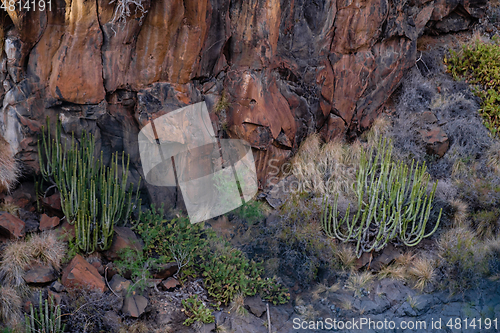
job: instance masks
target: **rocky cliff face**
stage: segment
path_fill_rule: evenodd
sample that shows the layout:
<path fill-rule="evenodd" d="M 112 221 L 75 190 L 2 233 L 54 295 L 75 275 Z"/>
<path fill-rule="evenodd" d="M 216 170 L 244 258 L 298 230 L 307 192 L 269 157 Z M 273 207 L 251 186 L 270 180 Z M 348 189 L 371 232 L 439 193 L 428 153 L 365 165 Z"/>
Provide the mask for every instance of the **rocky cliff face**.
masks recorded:
<path fill-rule="evenodd" d="M 182 106 L 204 100 L 212 111 L 222 95 L 230 104 L 224 112 L 212 112 L 211 118 L 220 135 L 243 138 L 253 146 L 261 185 L 265 185 L 270 159 L 282 161 L 290 157 L 306 135 L 319 130 L 327 140 L 339 135 L 354 134 L 368 127 L 399 82 L 406 70 L 415 65 L 417 38 L 425 32 L 442 33 L 466 29 L 483 14 L 488 0 L 142 0 L 143 11 L 132 8 L 132 16 L 125 21 L 115 17 L 115 5 L 106 0 L 51 0 L 51 10 L 22 12 L 7 10 L 1 20 L 4 49 L 2 54 L 0 95 L 3 99 L 1 131 L 13 150 L 28 166 L 36 169 L 37 161 L 36 144 L 38 132 L 48 115 L 53 123 L 59 117 L 67 134 L 74 131 L 77 137 L 84 129 L 96 134 L 99 148 L 108 156 L 114 150 L 123 150 L 131 156 L 131 178 L 137 180 L 141 172 L 136 133 L 151 119 Z M 175 190 L 149 187 L 147 191 L 153 201 L 176 201 Z"/>

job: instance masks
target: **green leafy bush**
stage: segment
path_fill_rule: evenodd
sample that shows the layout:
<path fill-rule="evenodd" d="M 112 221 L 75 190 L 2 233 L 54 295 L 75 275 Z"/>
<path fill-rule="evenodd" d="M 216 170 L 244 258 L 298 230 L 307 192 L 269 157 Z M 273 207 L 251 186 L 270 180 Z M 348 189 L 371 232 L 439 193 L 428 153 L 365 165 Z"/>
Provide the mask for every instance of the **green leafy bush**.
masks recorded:
<path fill-rule="evenodd" d="M 202 323 L 212 323 L 215 321 L 215 317 L 212 315 L 212 311 L 200 300 L 198 299 L 198 295 L 194 295 L 182 301 L 183 308 L 184 312 L 188 318 L 184 321 L 183 325 L 189 326 L 197 322 Z"/>
<path fill-rule="evenodd" d="M 475 92 L 483 101 L 481 109 L 479 111 L 483 118 L 485 126 L 490 130 L 492 134 L 498 136 L 500 125 L 500 95 L 499 91 L 500 83 L 500 45 L 497 38 L 491 43 L 486 43 L 478 40 L 472 45 L 468 45 L 464 46 L 461 52 L 450 51 L 451 55 L 448 59 L 445 57 L 444 61 L 447 66 L 449 71 L 455 79 L 466 79 L 467 83 L 475 85 Z"/>
<path fill-rule="evenodd" d="M 131 293 L 137 290 L 144 291 L 148 286 L 148 279 L 152 278 L 151 269 L 154 269 L 158 263 L 158 259 L 145 257 L 142 252 L 132 248 L 126 248 L 119 252 L 121 260 L 115 261 L 115 263 L 120 271 L 121 274 L 129 273 L 132 281 L 135 282 L 129 287 L 128 293 Z"/>
<path fill-rule="evenodd" d="M 106 251 L 111 245 L 114 224 L 127 222 L 134 204 L 132 200 L 132 183 L 127 193 L 127 183 L 129 164 L 128 157 L 126 163 L 124 151 L 120 159 L 118 153 L 113 154 L 111 160 L 111 167 L 104 167 L 102 153 L 100 159 L 96 159 L 94 153 L 95 139 L 92 134 L 83 133 L 79 145 L 72 138 L 70 147 L 62 144 L 60 123 L 57 124 L 55 138 L 51 138 L 49 121 L 47 120 L 47 135 L 43 135 L 38 144 L 40 167 L 43 178 L 57 186 L 60 193 L 62 209 L 69 223 L 75 224 L 76 244 L 81 251 L 91 253 L 97 249 Z"/>
<path fill-rule="evenodd" d="M 241 251 L 236 249 L 216 235 L 214 231 L 208 228 L 204 229 L 203 223 L 191 224 L 187 218 L 178 216 L 169 221 L 163 218 L 164 211 L 162 207 L 157 211 L 153 205 L 151 210 L 142 214 L 141 221 L 136 228 L 145 242 L 144 255 L 157 258 L 157 262 L 164 262 L 179 261 L 179 253 L 185 253 L 189 256 L 183 260 L 184 264 L 182 271 L 181 279 L 190 276 L 195 277 L 200 275 L 205 278 L 205 285 L 210 295 L 221 304 L 228 304 L 239 293 L 246 295 L 254 295 L 260 292 L 263 298 L 282 304 L 287 302 L 289 298 L 287 290 L 279 285 L 275 279 L 263 279 L 261 266 L 248 259 Z"/>
<path fill-rule="evenodd" d="M 199 256 L 203 254 L 203 250 L 207 247 L 207 236 L 202 223 L 191 224 L 188 218 L 181 216 L 177 216 L 169 221 L 164 218 L 164 211 L 163 207 L 157 210 L 153 205 L 150 210 L 141 215 L 140 222 L 137 226 L 137 231 L 145 243 L 144 251 L 146 256 L 158 258 L 160 262 L 171 262 L 176 261 L 176 253 L 182 252 L 188 254 L 188 257 L 184 259 L 184 265 L 181 278 L 189 276 L 196 276 L 196 263 Z"/>
<path fill-rule="evenodd" d="M 437 230 L 441 216 L 441 212 L 432 230 L 426 234 L 426 227 L 430 214 L 437 184 L 435 183 L 430 194 L 427 196 L 427 188 L 430 178 L 426 171 L 425 164 L 421 166 L 412 164 L 410 168 L 402 162 L 396 163 L 392 161 L 392 142 L 380 139 L 375 152 L 373 146 L 366 152 L 362 151 L 354 189 L 357 199 L 357 212 L 351 218 L 349 205 L 343 218 L 338 218 L 338 194 L 332 207 L 325 196 L 322 220 L 325 233 L 329 236 L 345 242 L 355 242 L 357 258 L 364 252 L 379 251 L 395 238 L 407 246 L 415 246 L 424 238 L 429 236 Z"/>

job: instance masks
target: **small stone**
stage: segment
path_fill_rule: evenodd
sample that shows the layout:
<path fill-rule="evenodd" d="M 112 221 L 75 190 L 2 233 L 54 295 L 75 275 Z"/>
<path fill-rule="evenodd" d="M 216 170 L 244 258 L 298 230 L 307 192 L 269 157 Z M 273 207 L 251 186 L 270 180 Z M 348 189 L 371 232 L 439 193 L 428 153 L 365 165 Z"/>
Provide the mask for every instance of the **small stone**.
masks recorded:
<path fill-rule="evenodd" d="M 64 292 L 67 289 L 58 281 L 54 281 L 50 287 L 50 289 L 58 293 Z"/>
<path fill-rule="evenodd" d="M 167 263 L 159 266 L 152 270 L 152 271 L 153 278 L 163 280 L 169 277 L 171 277 L 178 271 L 178 267 L 176 263 Z"/>
<path fill-rule="evenodd" d="M 109 280 L 109 285 L 110 287 L 115 293 L 120 294 L 123 296 L 126 294 L 131 284 L 131 281 L 126 279 L 121 276 L 117 274 L 116 273 L 110 281 Z"/>
<path fill-rule="evenodd" d="M 107 259 L 111 261 L 115 260 L 120 259 L 119 253 L 127 248 L 137 249 L 135 250 L 142 252 L 143 246 L 142 240 L 136 236 L 136 235 L 130 228 L 122 227 L 115 227 L 114 232 L 112 244 L 109 250 L 105 251 L 104 254 Z"/>
<path fill-rule="evenodd" d="M 6 212 L 0 212 L 0 236 L 3 236 L 5 238 L 13 238 L 17 239 L 24 236 L 25 228 L 25 223 L 18 218 Z"/>
<path fill-rule="evenodd" d="M 253 314 L 258 317 L 261 317 L 264 312 L 266 312 L 266 307 L 260 296 L 253 296 L 251 297 L 246 297 L 244 303 L 246 308 Z"/>
<path fill-rule="evenodd" d="M 44 231 L 53 229 L 59 225 L 60 221 L 60 220 L 57 216 L 51 217 L 45 214 L 42 214 L 41 216 L 39 229 L 41 230 L 39 231 Z"/>
<path fill-rule="evenodd" d="M 36 283 L 38 284 L 51 282 L 57 279 L 57 277 L 53 268 L 49 266 L 39 265 L 41 264 L 37 264 L 31 266 L 29 270 L 27 271 L 23 277 L 26 283 Z"/>
<path fill-rule="evenodd" d="M 180 283 L 175 278 L 171 277 L 168 278 L 162 281 L 160 285 L 163 290 L 169 291 L 173 291 L 176 287 L 180 286 Z"/>
<path fill-rule="evenodd" d="M 103 292 L 107 289 L 103 277 L 99 273 L 96 268 L 91 265 L 80 255 L 76 255 L 69 264 L 63 271 L 61 282 L 68 289 L 72 289 L 86 287 Z"/>
<path fill-rule="evenodd" d="M 148 304 L 148 301 L 144 296 L 140 295 L 131 295 L 133 296 L 126 297 L 122 308 L 122 312 L 126 315 L 134 318 L 138 318 L 140 315 L 144 313 L 146 308 Z"/>
<path fill-rule="evenodd" d="M 420 130 L 421 137 L 424 142 L 426 146 L 427 152 L 430 155 L 436 155 L 442 158 L 447 151 L 449 147 L 449 139 L 447 135 L 441 127 L 437 126 L 433 126 L 430 130 Z"/>

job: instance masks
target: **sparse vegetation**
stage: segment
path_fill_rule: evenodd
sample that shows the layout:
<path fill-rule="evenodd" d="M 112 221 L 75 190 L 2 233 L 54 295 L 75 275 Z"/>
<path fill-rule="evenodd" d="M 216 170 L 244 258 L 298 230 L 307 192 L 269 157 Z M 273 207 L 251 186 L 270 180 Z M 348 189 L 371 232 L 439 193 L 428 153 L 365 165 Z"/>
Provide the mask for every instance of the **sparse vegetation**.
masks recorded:
<path fill-rule="evenodd" d="M 355 296 L 359 297 L 363 296 L 363 294 L 368 292 L 369 284 L 374 280 L 374 275 L 370 272 L 363 272 L 361 273 L 352 273 L 349 277 L 346 283 L 346 289 L 354 292 Z"/>
<path fill-rule="evenodd" d="M 443 234 L 439 240 L 438 244 L 439 248 L 439 255 L 441 259 L 440 268 L 444 274 L 446 283 L 451 291 L 461 291 L 476 286 L 478 281 L 488 273 L 489 250 L 488 246 L 480 241 L 472 230 L 462 227 L 450 229 Z"/>

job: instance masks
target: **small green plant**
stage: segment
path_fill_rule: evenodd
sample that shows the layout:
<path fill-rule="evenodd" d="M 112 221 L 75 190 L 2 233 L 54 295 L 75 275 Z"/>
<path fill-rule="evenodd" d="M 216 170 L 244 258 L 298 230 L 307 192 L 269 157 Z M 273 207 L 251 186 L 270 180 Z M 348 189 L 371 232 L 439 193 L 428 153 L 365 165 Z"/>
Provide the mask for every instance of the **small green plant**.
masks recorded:
<path fill-rule="evenodd" d="M 325 195 L 324 202 L 324 208 L 322 216 L 322 225 L 325 232 L 329 237 L 336 238 L 344 242 L 356 242 L 356 254 L 358 259 L 363 252 L 379 251 L 391 241 L 395 239 L 410 247 L 418 244 L 422 239 L 431 236 L 437 229 L 441 217 L 442 209 L 433 229 L 429 232 L 425 233 L 432 206 L 431 206 L 437 186 L 437 181 L 433 186 L 431 193 L 427 195 L 427 187 L 430 177 L 426 170 L 425 164 L 421 166 L 412 164 L 410 168 L 402 162 L 396 163 L 392 161 L 392 143 L 386 139 L 380 139 L 375 152 L 373 146 L 366 152 L 362 150 L 354 188 L 357 200 L 357 212 L 352 218 L 350 214 L 350 204 L 343 218 L 338 218 L 338 194 L 332 207 Z"/>
<path fill-rule="evenodd" d="M 126 248 L 120 251 L 119 255 L 121 259 L 115 262 L 118 268 L 122 273 L 129 272 L 133 283 L 129 288 L 128 293 L 130 294 L 138 290 L 142 292 L 148 287 L 148 281 L 152 276 L 150 270 L 155 268 L 158 263 L 158 259 L 145 257 L 142 252 L 134 248 Z"/>
<path fill-rule="evenodd" d="M 144 250 L 146 256 L 154 257 L 158 257 L 159 262 L 177 262 L 182 270 L 181 280 L 188 276 L 197 276 L 196 260 L 207 246 L 206 234 L 201 223 L 191 224 L 188 218 L 182 216 L 178 216 L 169 221 L 164 218 L 164 211 L 162 206 L 158 211 L 153 205 L 150 210 L 141 215 L 140 223 L 137 226 L 137 230 L 145 244 Z M 177 274 L 181 273 L 179 270 Z"/>
<path fill-rule="evenodd" d="M 212 311 L 204 303 L 204 302 L 198 299 L 198 295 L 194 295 L 182 301 L 183 308 L 184 312 L 188 318 L 184 321 L 183 325 L 189 326 L 197 322 L 200 323 L 212 323 L 215 321 L 215 317 L 212 315 Z"/>
<path fill-rule="evenodd" d="M 456 80 L 465 79 L 467 83 L 474 85 L 475 94 L 482 99 L 482 106 L 479 111 L 483 118 L 485 125 L 494 136 L 498 136 L 500 127 L 500 95 L 499 91 L 500 83 L 500 44 L 496 38 L 492 43 L 486 43 L 478 40 L 472 45 L 464 46 L 460 53 L 450 50 L 450 57 L 445 57 L 444 61 L 448 68 L 448 70 Z"/>
<path fill-rule="evenodd" d="M 50 302 L 46 299 L 43 303 L 42 298 L 42 294 L 40 293 L 39 301 L 39 305 L 38 309 L 34 310 L 33 306 L 34 305 L 30 304 L 30 315 L 25 315 L 25 321 L 26 333 L 60 333 L 64 332 L 65 328 L 65 324 L 62 324 L 61 317 L 61 310 L 59 305 L 55 305 L 55 302 L 53 298 L 50 299 Z"/>
<path fill-rule="evenodd" d="M 223 91 L 216 104 L 214 110 L 216 114 L 218 114 L 227 109 L 230 105 L 230 104 L 225 92 Z"/>
<path fill-rule="evenodd" d="M 262 211 L 263 209 L 263 204 L 257 201 L 253 201 L 246 202 L 241 206 L 233 211 L 240 219 L 244 220 L 250 224 L 253 224 L 263 219 L 264 215 Z"/>
<path fill-rule="evenodd" d="M 56 135 L 51 139 L 50 124 L 47 118 L 47 132 L 38 143 L 40 167 L 41 173 L 44 179 L 57 186 L 60 193 L 62 209 L 70 224 L 75 224 L 76 244 L 81 251 L 91 253 L 97 249 L 104 250 L 110 248 L 113 235 L 113 228 L 115 224 L 124 223 L 128 220 L 135 204 L 132 200 L 132 183 L 127 192 L 127 182 L 129 166 L 129 158 L 125 163 L 125 156 L 123 151 L 120 159 L 118 153 L 113 154 L 111 158 L 111 167 L 104 167 L 102 152 L 100 159 L 96 159 L 94 153 L 95 139 L 92 134 L 83 133 L 79 145 L 73 137 L 70 146 L 63 145 L 61 138 L 61 126 L 59 122 L 56 127 Z M 45 127 L 41 130 L 45 132 Z"/>

